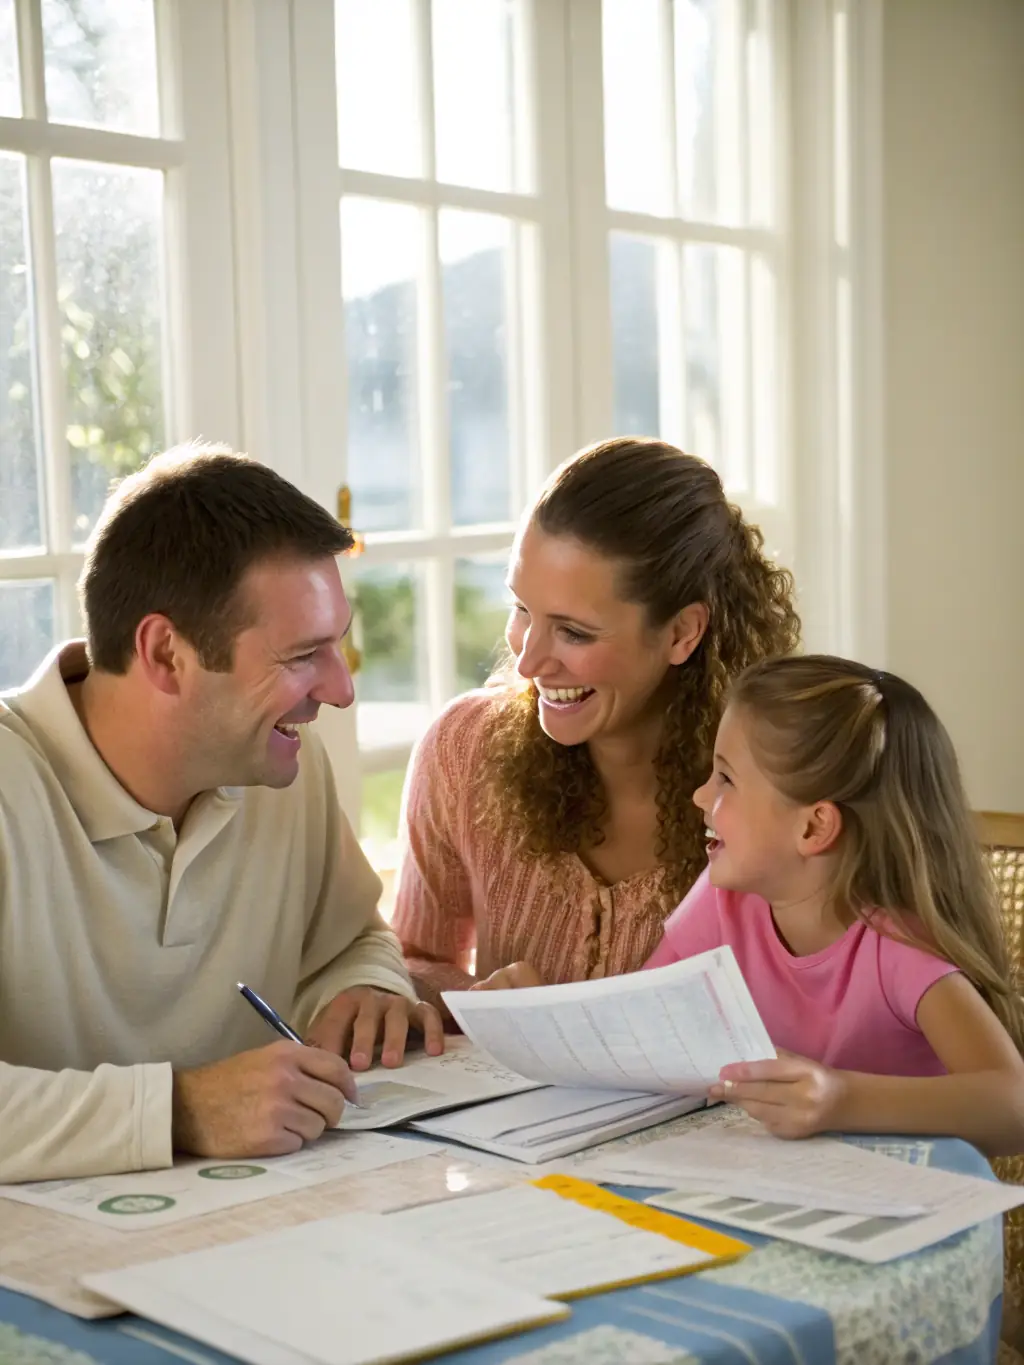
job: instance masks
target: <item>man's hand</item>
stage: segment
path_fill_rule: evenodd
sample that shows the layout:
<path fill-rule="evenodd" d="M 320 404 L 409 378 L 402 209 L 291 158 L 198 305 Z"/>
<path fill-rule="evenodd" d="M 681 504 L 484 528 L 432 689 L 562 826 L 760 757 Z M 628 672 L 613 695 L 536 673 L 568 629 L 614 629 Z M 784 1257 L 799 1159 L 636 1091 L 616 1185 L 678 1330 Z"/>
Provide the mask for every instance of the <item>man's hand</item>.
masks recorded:
<path fill-rule="evenodd" d="M 202 1156 L 228 1158 L 280 1155 L 299 1150 L 304 1141 L 311 1141 L 340 1119 L 346 1097 L 356 1099 L 356 1085 L 347 1064 L 337 1055 L 284 1040 L 262 1048 L 241 1053 L 220 1062 L 174 1073 L 172 1107 L 172 1133 L 174 1149 Z"/>
<path fill-rule="evenodd" d="M 777 1059 L 733 1064 L 721 1069 L 719 1082 L 708 1091 L 711 1098 L 736 1104 L 761 1123 L 774 1135 L 785 1138 L 801 1138 L 842 1127 L 840 1112 L 846 1097 L 846 1073 L 781 1050 Z"/>
<path fill-rule="evenodd" d="M 426 1053 L 439 1056 L 444 1050 L 444 1035 L 440 1015 L 434 1007 L 422 1001 L 413 1002 L 404 997 L 369 987 L 356 987 L 339 994 L 317 1015 L 309 1029 L 308 1041 L 340 1057 L 349 1052 L 349 1062 L 353 1070 L 367 1070 L 371 1065 L 378 1036 L 383 1039 L 382 1062 L 385 1067 L 398 1067 L 403 1062 L 409 1026 L 423 1035 Z"/>
<path fill-rule="evenodd" d="M 470 990 L 490 990 L 515 989 L 542 986 L 548 984 L 530 964 L 525 962 L 517 962 L 496 971 L 486 978 L 472 986 Z"/>

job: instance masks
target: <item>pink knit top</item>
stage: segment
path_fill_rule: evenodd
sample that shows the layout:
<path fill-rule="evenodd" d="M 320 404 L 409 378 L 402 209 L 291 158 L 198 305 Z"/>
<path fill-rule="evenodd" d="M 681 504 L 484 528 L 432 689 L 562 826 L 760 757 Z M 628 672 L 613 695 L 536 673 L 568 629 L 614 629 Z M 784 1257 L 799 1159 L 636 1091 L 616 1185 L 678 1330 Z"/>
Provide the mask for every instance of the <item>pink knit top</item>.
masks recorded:
<path fill-rule="evenodd" d="M 477 978 L 518 960 L 528 961 L 551 983 L 602 977 L 640 969 L 660 940 L 664 922 L 674 905 L 661 894 L 661 869 L 655 868 L 610 886 L 589 870 L 575 853 L 543 861 L 518 854 L 513 835 L 502 838 L 478 827 L 474 819 L 480 805 L 479 777 L 490 717 L 502 693 L 484 689 L 456 698 L 425 733 L 412 760 L 405 796 L 403 853 L 391 926 L 401 940 L 411 974 L 424 998 L 435 999 L 439 990 L 464 988 L 474 982 L 468 968 L 475 948 Z"/>

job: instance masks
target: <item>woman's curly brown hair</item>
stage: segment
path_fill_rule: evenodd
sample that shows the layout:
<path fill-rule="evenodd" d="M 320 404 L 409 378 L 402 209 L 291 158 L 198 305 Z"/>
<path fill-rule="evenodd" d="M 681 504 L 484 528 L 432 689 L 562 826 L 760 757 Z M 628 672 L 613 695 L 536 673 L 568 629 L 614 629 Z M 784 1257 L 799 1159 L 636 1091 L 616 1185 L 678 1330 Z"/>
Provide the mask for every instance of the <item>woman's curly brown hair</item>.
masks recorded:
<path fill-rule="evenodd" d="M 667 706 L 663 736 L 657 759 L 658 855 L 663 861 L 665 898 L 679 900 L 696 878 L 706 862 L 702 817 L 691 798 L 710 770 L 714 738 L 730 680 L 755 660 L 791 652 L 798 644 L 800 623 L 793 605 L 793 577 L 762 555 L 763 537 L 726 498 L 718 476 L 705 462 L 652 438 L 618 438 L 584 449 L 561 466 L 544 487 L 528 519 L 547 534 L 569 537 L 621 564 L 621 595 L 646 607 L 649 625 L 660 628 L 689 603 L 704 602 L 709 610 L 709 623 L 701 643 L 685 663 L 674 667 L 675 686 Z M 561 746 L 547 736 L 539 723 L 537 691 L 532 683 L 514 682 L 510 667 L 493 679 L 508 686 L 507 698 L 495 710 L 482 773 L 482 821 L 504 834 L 515 830 L 523 853 L 544 858 L 600 844 L 608 801 L 586 745 Z"/>

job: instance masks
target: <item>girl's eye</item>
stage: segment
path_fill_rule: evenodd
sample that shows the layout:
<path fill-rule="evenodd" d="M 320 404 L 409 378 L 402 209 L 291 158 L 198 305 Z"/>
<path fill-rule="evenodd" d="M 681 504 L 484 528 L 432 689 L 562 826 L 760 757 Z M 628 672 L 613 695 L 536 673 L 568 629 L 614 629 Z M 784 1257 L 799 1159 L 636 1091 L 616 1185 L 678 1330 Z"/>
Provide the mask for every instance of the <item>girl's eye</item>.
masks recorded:
<path fill-rule="evenodd" d="M 719 771 L 716 775 L 718 779 L 722 784 L 731 785 L 731 779 L 723 772 Z"/>

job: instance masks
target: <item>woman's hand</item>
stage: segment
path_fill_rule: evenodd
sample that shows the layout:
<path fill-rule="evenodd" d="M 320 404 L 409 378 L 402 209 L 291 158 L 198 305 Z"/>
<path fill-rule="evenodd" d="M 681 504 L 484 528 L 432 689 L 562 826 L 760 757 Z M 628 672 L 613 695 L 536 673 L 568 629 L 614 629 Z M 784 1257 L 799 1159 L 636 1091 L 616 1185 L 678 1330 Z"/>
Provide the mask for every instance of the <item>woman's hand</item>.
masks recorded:
<path fill-rule="evenodd" d="M 733 1064 L 721 1069 L 719 1082 L 708 1091 L 711 1098 L 736 1104 L 761 1123 L 774 1135 L 785 1138 L 801 1138 L 842 1127 L 841 1112 L 846 1096 L 846 1073 L 791 1053 L 780 1051 L 777 1059 Z"/>
<path fill-rule="evenodd" d="M 525 962 L 517 962 L 496 971 L 488 977 L 472 986 L 470 990 L 490 990 L 515 989 L 542 986 L 548 984 L 530 964 Z"/>

